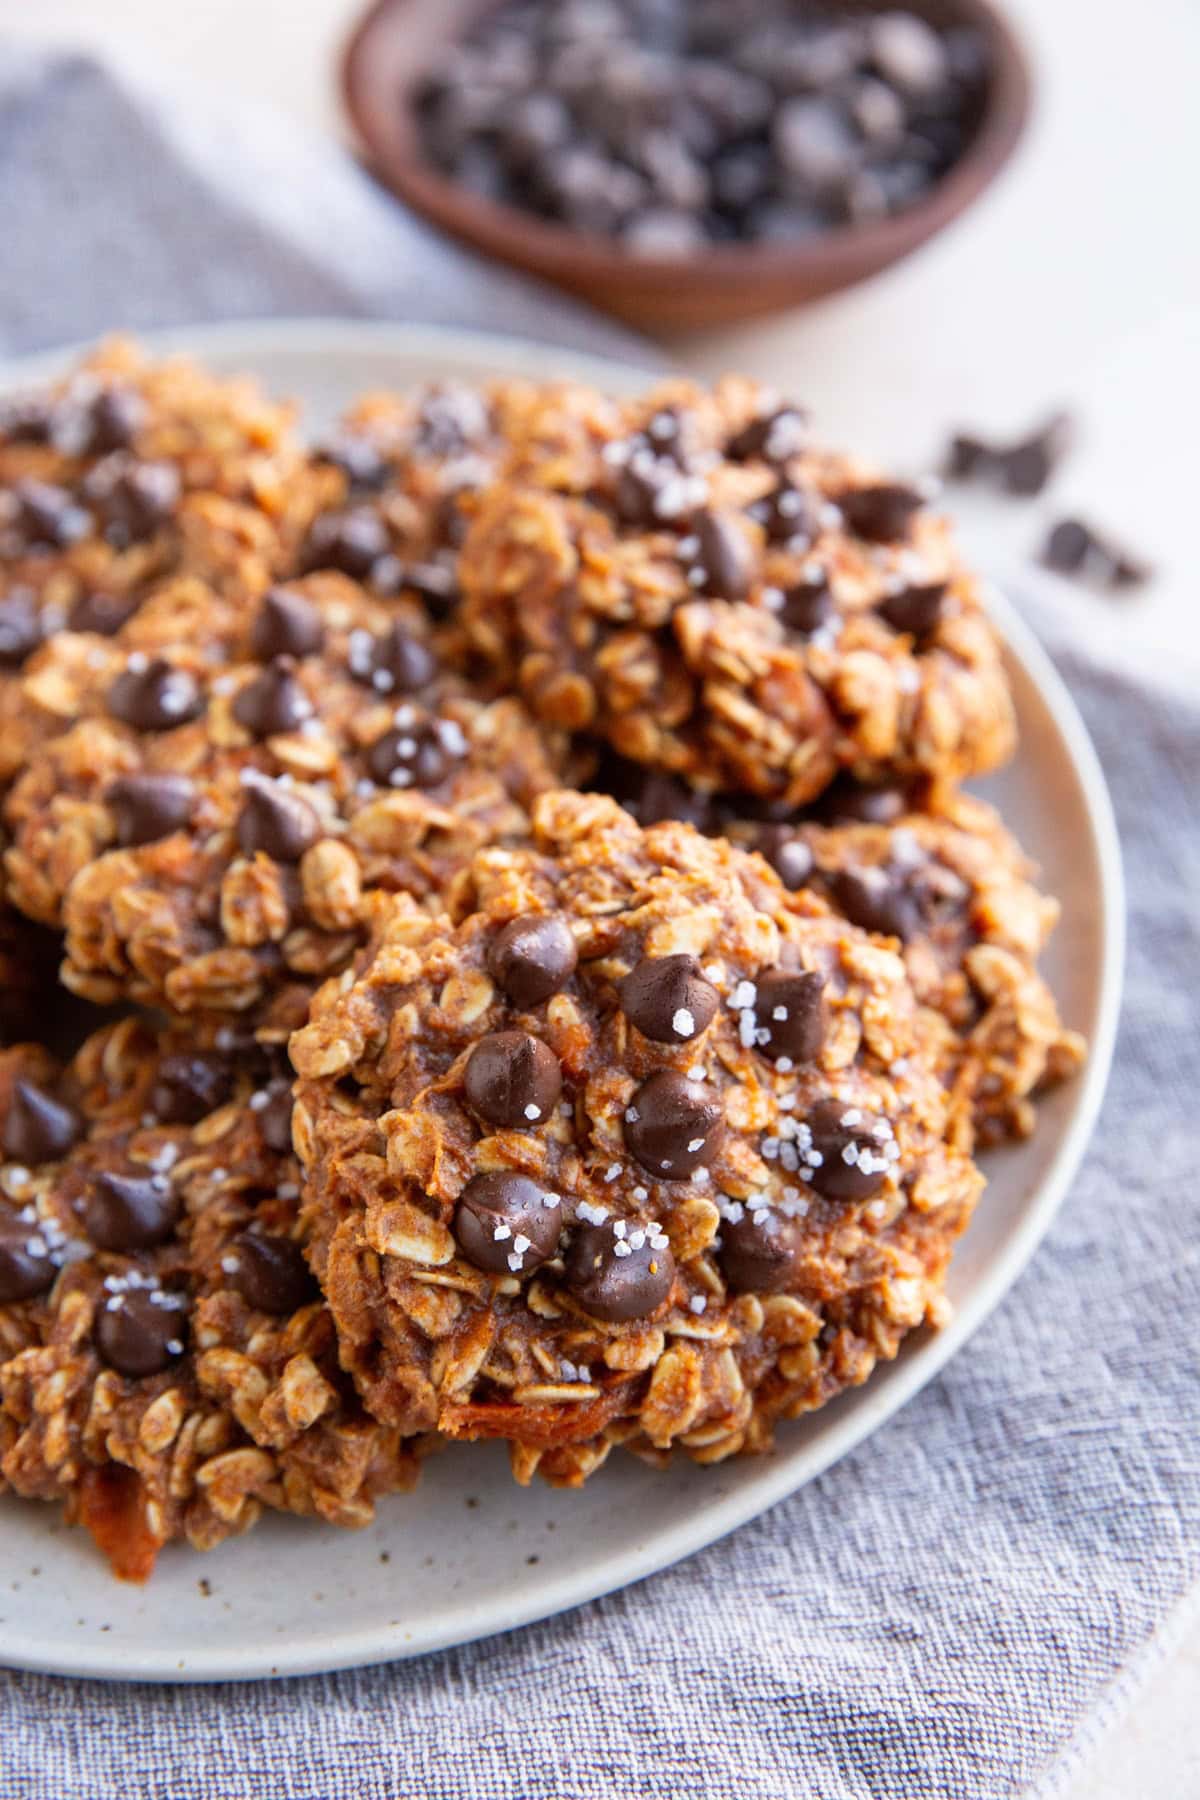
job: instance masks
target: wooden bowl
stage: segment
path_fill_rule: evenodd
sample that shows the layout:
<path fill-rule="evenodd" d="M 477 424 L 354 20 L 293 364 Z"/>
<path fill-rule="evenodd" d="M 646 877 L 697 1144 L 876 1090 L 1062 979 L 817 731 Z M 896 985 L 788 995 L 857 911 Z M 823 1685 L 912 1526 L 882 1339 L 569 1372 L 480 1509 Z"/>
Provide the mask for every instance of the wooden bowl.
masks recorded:
<path fill-rule="evenodd" d="M 907 5 L 937 25 L 968 24 L 983 33 L 991 72 L 978 128 L 961 157 L 924 197 L 892 218 L 835 229 L 797 245 L 723 244 L 671 259 L 637 255 L 600 236 L 583 234 L 474 194 L 438 171 L 423 153 L 412 97 L 414 86 L 445 44 L 459 40 L 489 0 L 377 0 L 354 31 L 344 54 L 342 75 L 345 103 L 379 177 L 415 211 L 474 248 L 552 282 L 640 328 L 658 330 L 717 326 L 819 298 L 874 274 L 913 251 L 963 212 L 993 180 L 1016 146 L 1029 114 L 1031 85 L 1028 61 L 1012 29 L 986 0 L 906 0 Z"/>

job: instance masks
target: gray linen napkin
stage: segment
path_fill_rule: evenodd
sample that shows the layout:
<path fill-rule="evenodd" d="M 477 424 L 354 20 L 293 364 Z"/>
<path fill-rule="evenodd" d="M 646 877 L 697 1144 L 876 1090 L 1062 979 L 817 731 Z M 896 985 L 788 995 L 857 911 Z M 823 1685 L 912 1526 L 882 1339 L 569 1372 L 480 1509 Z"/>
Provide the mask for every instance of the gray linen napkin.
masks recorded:
<path fill-rule="evenodd" d="M 715 1547 L 631 1589 L 506 1637 L 398 1666 L 269 1684 L 167 1689 L 0 1675 L 0 1791 L 7 1800 L 408 1800 L 595 1800 L 632 1794 L 701 1800 L 986 1800 L 1058 1793 L 1079 1747 L 1113 1711 L 1176 1604 L 1200 1579 L 1200 1371 L 1195 1340 L 1200 1194 L 1194 1171 L 1200 868 L 1200 700 L 1084 657 L 1071 634 L 1049 632 L 1051 648 L 1086 714 L 1111 783 L 1128 861 L 1131 936 L 1125 1013 L 1108 1100 L 1087 1164 L 1048 1241 L 1005 1304 L 940 1378 L 890 1425 L 817 1482 Z M 548 295 L 466 260 L 381 201 L 346 161 L 263 116 L 215 122 L 74 57 L 9 59 L 0 78 L 0 337 L 10 351 L 112 327 L 264 312 L 375 312 L 503 327 L 628 354 L 628 340 Z"/>

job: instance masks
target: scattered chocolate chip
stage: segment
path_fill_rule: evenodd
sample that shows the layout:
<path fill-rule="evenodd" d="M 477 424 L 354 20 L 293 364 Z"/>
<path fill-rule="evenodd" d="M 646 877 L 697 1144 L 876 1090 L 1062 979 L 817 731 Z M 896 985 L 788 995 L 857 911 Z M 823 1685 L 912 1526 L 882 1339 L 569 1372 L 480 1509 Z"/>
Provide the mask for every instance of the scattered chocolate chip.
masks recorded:
<path fill-rule="evenodd" d="M 732 601 L 743 599 L 749 591 L 754 577 L 755 561 L 751 545 L 744 531 L 729 514 L 705 509 L 694 517 L 692 527 L 698 546 L 696 563 L 701 579 L 699 584 L 704 593 Z"/>
<path fill-rule="evenodd" d="M 924 497 L 916 490 L 900 484 L 880 483 L 842 491 L 836 499 L 849 530 L 858 536 L 873 542 L 886 543 L 903 541 L 909 536 L 913 520 L 925 503 Z"/>
<path fill-rule="evenodd" d="M 675 1264 L 666 1236 L 657 1226 L 633 1219 L 578 1226 L 565 1259 L 565 1277 L 568 1290 L 585 1310 L 605 1322 L 619 1323 L 652 1315 L 668 1297 L 675 1279 Z"/>
<path fill-rule="evenodd" d="M 871 59 L 879 74 L 903 94 L 918 100 L 935 93 L 944 87 L 948 75 L 947 54 L 942 36 L 924 19 L 912 13 L 896 11 L 882 13 L 870 20 L 866 26 Z"/>
<path fill-rule="evenodd" d="M 99 591 L 87 591 L 76 600 L 69 616 L 69 627 L 73 632 L 92 633 L 107 637 L 113 637 L 136 611 L 139 603 L 136 597 L 128 595 L 118 596 Z"/>
<path fill-rule="evenodd" d="M 108 789 L 105 798 L 115 817 L 117 842 L 122 847 L 133 847 L 162 839 L 187 825 L 195 809 L 197 797 L 194 785 L 186 776 L 170 773 L 142 773 L 119 777 Z"/>
<path fill-rule="evenodd" d="M 266 662 L 283 655 L 301 658 L 318 652 L 324 640 L 324 624 L 319 609 L 303 594 L 284 586 L 276 586 L 266 591 L 251 628 L 250 645 L 254 657 Z"/>
<path fill-rule="evenodd" d="M 938 582 L 908 585 L 889 595 L 879 603 L 876 610 L 894 630 L 920 640 L 928 636 L 939 624 L 944 614 L 947 596 L 947 582 Z"/>
<path fill-rule="evenodd" d="M 1154 574 L 1151 566 L 1077 519 L 1065 519 L 1054 526 L 1043 544 L 1039 558 L 1045 567 L 1064 575 L 1077 576 L 1101 588 L 1116 589 L 1142 585 Z"/>
<path fill-rule="evenodd" d="M 173 463 L 158 461 L 140 461 L 122 452 L 116 452 L 97 465 L 85 482 L 85 494 L 98 508 L 111 536 L 121 543 L 140 542 L 152 536 L 166 525 L 178 504 L 181 491 L 180 473 Z"/>
<path fill-rule="evenodd" d="M 29 543 L 65 549 L 87 535 L 93 529 L 91 516 L 66 489 L 51 483 L 27 479 L 16 482 L 13 492 L 17 505 L 17 527 Z"/>
<path fill-rule="evenodd" d="M 233 1069 L 228 1059 L 220 1055 L 195 1052 L 169 1054 L 163 1058 L 149 1096 L 149 1110 L 159 1122 L 166 1124 L 195 1124 L 229 1100 L 233 1090 Z"/>
<path fill-rule="evenodd" d="M 367 760 L 371 774 L 380 785 L 401 788 L 416 787 L 429 790 L 444 781 L 466 754 L 467 746 L 461 730 L 454 721 L 434 719 L 397 727 L 388 732 L 371 747 Z"/>
<path fill-rule="evenodd" d="M 84 1224 L 90 1239 L 100 1249 L 123 1252 L 154 1247 L 163 1243 L 171 1236 L 181 1210 L 179 1198 L 165 1174 L 127 1176 L 104 1171 L 93 1177 L 82 1208 Z"/>
<path fill-rule="evenodd" d="M 274 1315 L 285 1315 L 295 1313 L 318 1297 L 319 1291 L 299 1245 L 287 1237 L 247 1230 L 234 1239 L 226 1258 L 237 1265 L 230 1271 L 234 1288 L 252 1308 Z"/>
<path fill-rule="evenodd" d="M 831 900 L 849 922 L 865 930 L 898 938 L 903 942 L 909 942 L 920 934 L 925 923 L 919 896 L 902 871 L 885 866 L 833 871 L 826 877 Z"/>
<path fill-rule="evenodd" d="M 236 829 L 239 846 L 247 856 L 261 851 L 279 862 L 296 863 L 321 835 L 322 827 L 317 811 L 296 793 L 252 771 L 254 778 L 245 780 L 245 796 L 239 815 Z"/>
<path fill-rule="evenodd" d="M 1066 412 L 1058 412 L 1026 437 L 1010 445 L 991 443 L 974 434 L 958 433 L 951 439 L 944 465 L 947 478 L 957 480 L 982 480 L 1016 497 L 1033 498 L 1042 492 L 1070 450 L 1075 434 L 1074 422 Z"/>
<path fill-rule="evenodd" d="M 382 519 L 371 509 L 364 507 L 322 514 L 313 522 L 306 547 L 304 561 L 308 569 L 332 568 L 359 580 L 368 580 L 376 562 L 388 555 L 390 548 L 388 531 Z"/>
<path fill-rule="evenodd" d="M 194 720 L 204 709 L 205 702 L 195 677 L 185 669 L 175 667 L 161 657 L 147 662 L 143 656 L 135 655 L 108 690 L 108 707 L 113 716 L 140 730 L 154 731 L 171 729 Z"/>
<path fill-rule="evenodd" d="M 785 824 L 768 823 L 760 827 L 753 846 L 769 863 L 789 891 L 797 891 L 807 885 L 813 873 L 814 863 L 813 853 L 803 838 Z"/>
<path fill-rule="evenodd" d="M 92 401 L 87 410 L 87 454 L 98 455 L 130 448 L 145 421 L 146 406 L 142 396 L 134 389 L 117 384 L 103 389 Z"/>
<path fill-rule="evenodd" d="M 805 94 L 786 100 L 775 114 L 770 140 L 783 178 L 781 184 L 785 191 L 796 188 L 802 194 L 827 195 L 842 189 L 854 171 L 859 155 L 857 136 L 843 106 L 836 100 L 820 95 Z"/>
<path fill-rule="evenodd" d="M 565 918 L 559 914 L 533 914 L 516 917 L 500 929 L 488 947 L 487 964 L 490 973 L 511 1003 L 523 1009 L 535 1007 L 563 988 L 574 972 L 578 960 L 575 939 Z"/>
<path fill-rule="evenodd" d="M 483 1037 L 472 1050 L 464 1074 L 464 1091 L 470 1106 L 491 1124 L 512 1129 L 532 1130 L 548 1122 L 561 1096 L 562 1079 L 559 1061 L 543 1041 L 519 1030 L 506 1030 Z"/>
<path fill-rule="evenodd" d="M 363 492 L 377 491 L 386 484 L 390 472 L 389 463 L 375 444 L 361 433 L 344 430 L 336 433 L 323 441 L 314 451 L 315 460 L 332 466 L 342 471 L 351 490 Z"/>
<path fill-rule="evenodd" d="M 768 1034 L 759 1047 L 764 1055 L 777 1062 L 787 1059 L 793 1064 L 811 1063 L 820 1052 L 824 1038 L 823 977 L 817 972 L 772 970 L 757 977 L 754 1015 L 758 1032 Z"/>
<path fill-rule="evenodd" d="M 3 1134 L 4 1155 L 15 1162 L 33 1167 L 62 1158 L 82 1136 L 83 1126 L 78 1114 L 32 1081 L 19 1079 L 14 1082 Z"/>
<path fill-rule="evenodd" d="M 723 1134 L 723 1116 L 720 1101 L 714 1091 L 703 1083 L 692 1081 L 676 1071 L 662 1070 L 651 1076 L 636 1092 L 625 1114 L 625 1139 L 636 1160 L 659 1180 L 682 1180 L 715 1159 Z"/>
<path fill-rule="evenodd" d="M 187 1334 L 187 1302 L 182 1295 L 155 1287 L 138 1286 L 111 1293 L 101 1306 L 95 1325 L 95 1342 L 102 1359 L 121 1374 L 136 1380 L 162 1372 L 184 1351 Z"/>
<path fill-rule="evenodd" d="M 779 543 L 799 540 L 806 544 L 819 532 L 821 500 L 812 493 L 786 482 L 779 484 L 769 495 L 751 505 L 750 514 L 762 525 L 769 543 Z"/>
<path fill-rule="evenodd" d="M 848 1102 L 829 1099 L 818 1102 L 809 1112 L 806 1121 L 812 1139 L 812 1149 L 821 1159 L 818 1165 L 808 1167 L 807 1180 L 825 1198 L 859 1202 L 877 1193 L 896 1157 L 894 1136 L 888 1122 Z"/>
<path fill-rule="evenodd" d="M 51 1259 L 46 1241 L 40 1235 L 36 1218 L 23 1218 L 9 1207 L 0 1210 L 0 1304 L 8 1305 L 34 1297 L 50 1287 L 58 1272 L 58 1265 Z"/>
<path fill-rule="evenodd" d="M 861 783 L 848 778 L 841 778 L 832 784 L 821 798 L 818 809 L 822 819 L 832 824 L 848 823 L 893 824 L 910 808 L 910 797 L 906 787 L 895 783 Z"/>
<path fill-rule="evenodd" d="M 294 1103 L 290 1082 L 286 1078 L 272 1084 L 266 1091 L 266 1102 L 256 1109 L 260 1133 L 267 1147 L 281 1154 L 289 1153 L 293 1147 L 292 1126 Z"/>
<path fill-rule="evenodd" d="M 430 649 L 396 620 L 389 628 L 377 637 L 363 631 L 352 634 L 349 649 L 349 670 L 356 679 L 382 693 L 415 694 L 430 684 L 437 673 L 437 661 Z"/>
<path fill-rule="evenodd" d="M 803 449 L 808 437 L 806 414 L 799 408 L 791 405 L 781 405 L 753 419 L 730 439 L 726 446 L 726 457 L 735 461 L 762 460 L 773 466 L 783 466 Z"/>
<path fill-rule="evenodd" d="M 281 655 L 275 657 L 263 672 L 240 689 L 234 699 L 232 709 L 235 719 L 256 737 L 265 738 L 295 731 L 314 714 L 313 705 L 296 674 L 296 666 L 292 657 Z"/>
<path fill-rule="evenodd" d="M 23 590 L 16 590 L 0 599 L 0 667 L 11 670 L 20 667 L 41 642 L 43 633 L 41 618 L 31 596 Z"/>
<path fill-rule="evenodd" d="M 617 986 L 622 1010 L 643 1035 L 655 1041 L 677 1045 L 692 1041 L 705 1031 L 718 1010 L 719 996 L 715 988 L 702 976 L 696 957 L 680 953 L 643 958 Z"/>
<path fill-rule="evenodd" d="M 462 1252 L 474 1266 L 492 1273 L 530 1273 L 556 1254 L 562 1222 L 561 1196 L 546 1191 L 544 1185 L 518 1173 L 498 1172 L 475 1176 L 461 1191 L 454 1215 L 453 1232 Z"/>
<path fill-rule="evenodd" d="M 795 1277 L 802 1255 L 803 1238 L 800 1226 L 773 1207 L 751 1208 L 747 1203 L 739 1219 L 723 1221 L 721 1231 L 720 1266 L 727 1286 L 735 1293 L 776 1293 L 788 1287 Z"/>
<path fill-rule="evenodd" d="M 803 575 L 801 579 L 783 592 L 783 601 L 776 615 L 786 629 L 800 636 L 810 636 L 830 622 L 835 614 L 835 605 L 827 574 L 823 568 Z"/>

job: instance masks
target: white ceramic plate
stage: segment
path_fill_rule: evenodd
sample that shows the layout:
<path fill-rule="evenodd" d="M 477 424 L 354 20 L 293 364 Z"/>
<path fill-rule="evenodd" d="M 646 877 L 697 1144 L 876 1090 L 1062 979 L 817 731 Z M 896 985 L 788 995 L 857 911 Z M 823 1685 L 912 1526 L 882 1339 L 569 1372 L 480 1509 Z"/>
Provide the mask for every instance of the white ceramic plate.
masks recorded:
<path fill-rule="evenodd" d="M 988 1158 L 989 1189 L 953 1263 L 949 1286 L 957 1315 L 944 1332 L 915 1341 L 864 1387 L 780 1432 L 777 1454 L 701 1469 L 683 1462 L 664 1475 L 618 1455 L 579 1493 L 516 1489 L 499 1446 L 459 1446 L 432 1460 L 417 1493 L 383 1504 L 371 1529 L 349 1534 L 294 1520 L 271 1519 L 204 1559 L 184 1547 L 169 1547 L 144 1591 L 116 1583 L 84 1535 L 61 1527 L 50 1507 L 0 1501 L 0 1663 L 28 1668 L 111 1678 L 193 1681 L 319 1671 L 408 1656 L 482 1637 L 555 1613 L 656 1571 L 717 1539 L 809 1481 L 883 1424 L 947 1362 L 1008 1290 L 1043 1236 L 1079 1164 L 1098 1110 L 1111 1057 L 1122 966 L 1123 910 L 1119 849 L 1103 776 L 1081 720 L 1055 671 L 1019 619 L 998 601 L 1022 731 L 1021 757 L 987 786 L 1063 901 L 1063 917 L 1045 966 L 1068 1022 L 1086 1032 L 1093 1046 L 1087 1072 L 1047 1100 L 1035 1140 Z M 320 425 L 360 390 L 449 375 L 473 379 L 497 372 L 574 376 L 622 391 L 643 386 L 646 375 L 613 364 L 484 336 L 358 323 L 293 322 L 197 329 L 155 342 L 193 351 L 218 369 L 254 369 L 273 392 L 295 395 Z M 0 371 L 0 386 L 36 379 L 62 362 L 58 356 Z"/>

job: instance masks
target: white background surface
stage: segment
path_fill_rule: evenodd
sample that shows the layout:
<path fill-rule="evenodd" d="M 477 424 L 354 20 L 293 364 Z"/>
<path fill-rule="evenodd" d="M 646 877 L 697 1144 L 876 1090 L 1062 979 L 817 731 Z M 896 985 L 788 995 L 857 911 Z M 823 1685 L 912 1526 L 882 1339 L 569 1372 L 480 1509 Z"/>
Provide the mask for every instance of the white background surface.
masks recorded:
<path fill-rule="evenodd" d="M 1112 0 L 1007 0 L 1033 51 L 1039 79 L 1036 119 L 1018 161 L 976 211 L 933 245 L 868 286 L 805 311 L 671 345 L 681 358 L 707 374 L 730 366 L 765 376 L 813 406 L 828 434 L 910 466 L 928 466 L 953 423 L 1017 432 L 1060 402 L 1080 414 L 1082 442 L 1054 490 L 1039 503 L 971 505 L 965 524 L 975 547 L 1000 576 L 1021 562 L 1053 516 L 1075 510 L 1126 538 L 1160 570 L 1151 591 L 1132 601 L 1071 598 L 1085 628 L 1200 669 L 1200 606 L 1195 569 L 1200 383 L 1200 248 L 1194 184 L 1200 165 L 1200 114 L 1193 97 L 1200 66 L 1200 8 L 1190 0 L 1146 0 L 1136 13 Z M 357 8 L 353 0 L 41 0 L 0 0 L 0 30 L 92 41 L 130 40 L 218 86 L 273 100 L 317 128 L 342 132 L 331 60 Z M 1090 1758 L 1067 1800 L 1139 1800 L 1154 1793 L 1185 1800 L 1200 1794 L 1200 1629 L 1193 1623 L 1151 1678 L 1132 1714 Z"/>

